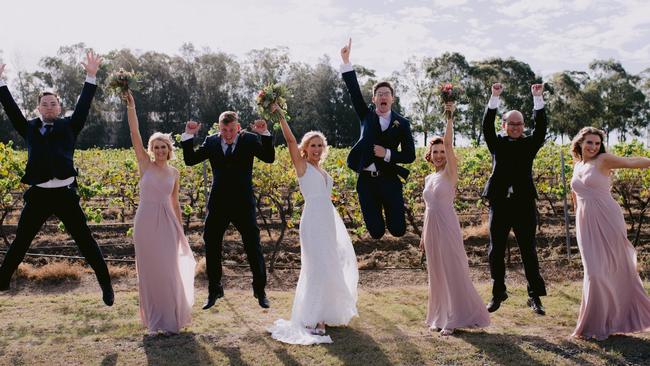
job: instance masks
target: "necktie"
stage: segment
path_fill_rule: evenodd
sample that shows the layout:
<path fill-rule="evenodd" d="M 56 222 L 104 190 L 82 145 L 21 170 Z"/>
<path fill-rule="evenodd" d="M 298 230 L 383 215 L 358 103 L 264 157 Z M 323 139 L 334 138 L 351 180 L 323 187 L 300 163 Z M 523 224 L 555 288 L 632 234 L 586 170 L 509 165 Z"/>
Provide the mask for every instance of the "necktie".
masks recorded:
<path fill-rule="evenodd" d="M 45 124 L 44 126 L 45 130 L 43 134 L 43 136 L 47 136 L 51 133 L 53 129 L 53 125 L 51 124 Z"/>
<path fill-rule="evenodd" d="M 227 144 L 227 148 L 225 154 L 226 157 L 228 157 L 232 155 L 232 144 Z"/>

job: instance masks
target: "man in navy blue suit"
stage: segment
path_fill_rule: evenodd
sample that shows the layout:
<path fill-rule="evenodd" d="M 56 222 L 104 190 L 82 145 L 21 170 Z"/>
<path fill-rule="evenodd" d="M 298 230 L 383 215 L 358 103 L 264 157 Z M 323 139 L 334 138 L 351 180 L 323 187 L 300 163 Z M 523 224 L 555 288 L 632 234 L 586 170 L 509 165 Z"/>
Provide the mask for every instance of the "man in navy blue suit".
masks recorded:
<path fill-rule="evenodd" d="M 60 118 L 62 109 L 57 95 L 47 91 L 40 95 L 38 110 L 41 118 L 27 120 L 15 102 L 4 82 L 0 78 L 0 101 L 13 126 L 26 141 L 28 152 L 28 157 L 25 173 L 20 181 L 31 186 L 24 194 L 24 204 L 19 220 L 15 238 L 10 246 L 0 267 L 0 291 L 8 291 L 11 277 L 24 257 L 33 239 L 43 224 L 50 216 L 55 215 L 61 220 L 95 273 L 102 290 L 104 303 L 110 307 L 115 300 L 107 266 L 100 250 L 87 225 L 85 214 L 80 206 L 76 180 L 77 172 L 74 166 L 73 156 L 76 140 L 86 121 L 96 89 L 96 74 L 102 59 L 89 51 L 86 63 L 82 63 L 86 71 L 87 75 L 80 97 L 71 116 Z M 0 63 L 0 77 L 6 65 Z"/>
<path fill-rule="evenodd" d="M 362 212 L 367 229 L 372 238 L 379 239 L 384 235 L 386 228 L 394 236 L 398 237 L 404 235 L 406 228 L 404 202 L 401 178 L 407 179 L 409 171 L 397 163 L 412 163 L 415 159 L 415 148 L 409 121 L 391 109 L 394 99 L 394 90 L 391 84 L 385 81 L 374 84 L 373 91 L 372 104 L 366 104 L 361 92 L 356 75 L 349 60 L 351 45 L 351 38 L 348 45 L 341 49 L 342 64 L 341 71 L 352 101 L 353 106 L 361 124 L 360 140 L 352 147 L 347 159 L 347 165 L 359 174 L 357 182 L 357 191 Z"/>
<path fill-rule="evenodd" d="M 209 135 L 198 149 L 194 150 L 194 137 L 201 127 L 197 122 L 189 121 L 181 138 L 185 164 L 189 166 L 195 165 L 207 159 L 212 167 L 213 177 L 212 187 L 207 205 L 208 213 L 205 220 L 204 237 L 206 256 L 206 269 L 209 285 L 208 299 L 203 307 L 204 311 L 211 308 L 224 293 L 221 281 L 222 273 L 222 247 L 223 237 L 228 226 L 232 223 L 241 234 L 244 247 L 253 277 L 252 283 L 254 294 L 262 308 L 269 308 L 270 304 L 264 289 L 267 281 L 265 264 L 261 247 L 259 229 L 256 223 L 256 203 L 253 191 L 252 176 L 254 157 L 270 164 L 275 160 L 275 153 L 272 138 L 265 121 L 259 119 L 250 127 L 254 133 L 241 131 L 238 114 L 232 111 L 222 112 L 219 118 L 219 135 Z"/>

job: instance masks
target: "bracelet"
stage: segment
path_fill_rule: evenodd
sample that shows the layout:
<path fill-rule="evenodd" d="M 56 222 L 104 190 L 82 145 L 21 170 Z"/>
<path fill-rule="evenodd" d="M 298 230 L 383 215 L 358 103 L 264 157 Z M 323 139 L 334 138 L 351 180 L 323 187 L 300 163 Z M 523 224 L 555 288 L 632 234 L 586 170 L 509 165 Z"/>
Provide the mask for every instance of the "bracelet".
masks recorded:
<path fill-rule="evenodd" d="M 135 107 L 127 107 L 128 110 L 135 110 Z"/>

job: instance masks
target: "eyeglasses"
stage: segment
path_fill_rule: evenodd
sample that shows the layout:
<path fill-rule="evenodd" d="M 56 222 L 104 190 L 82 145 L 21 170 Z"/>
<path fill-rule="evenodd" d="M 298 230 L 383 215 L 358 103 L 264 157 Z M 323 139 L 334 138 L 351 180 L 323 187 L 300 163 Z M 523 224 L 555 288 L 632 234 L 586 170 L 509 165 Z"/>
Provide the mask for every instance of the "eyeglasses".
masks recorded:
<path fill-rule="evenodd" d="M 392 94 L 391 92 L 385 91 L 381 91 L 383 92 L 378 92 L 374 94 L 379 97 L 384 97 L 391 96 Z"/>

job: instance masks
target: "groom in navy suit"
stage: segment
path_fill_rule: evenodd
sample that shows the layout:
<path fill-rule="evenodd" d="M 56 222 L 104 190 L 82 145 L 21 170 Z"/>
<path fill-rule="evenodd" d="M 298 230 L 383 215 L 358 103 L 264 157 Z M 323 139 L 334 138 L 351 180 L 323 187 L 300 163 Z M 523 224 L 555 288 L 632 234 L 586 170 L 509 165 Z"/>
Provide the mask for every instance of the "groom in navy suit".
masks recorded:
<path fill-rule="evenodd" d="M 268 309 L 270 305 L 264 289 L 267 281 L 265 264 L 260 243 L 260 232 L 256 222 L 256 204 L 253 192 L 252 175 L 254 157 L 271 164 L 275 158 L 275 152 L 271 135 L 264 120 L 257 120 L 251 129 L 254 133 L 241 131 L 237 113 L 230 111 L 222 113 L 219 118 L 219 135 L 209 135 L 196 151 L 194 147 L 193 138 L 200 129 L 200 124 L 192 121 L 187 122 L 185 131 L 181 138 L 185 164 L 191 166 L 208 159 L 212 168 L 213 176 L 212 186 L 207 205 L 208 211 L 204 228 L 204 238 L 206 254 L 206 269 L 209 285 L 209 295 L 202 309 L 207 310 L 214 305 L 216 300 L 224 296 L 221 280 L 222 274 L 222 244 L 225 231 L 231 222 L 240 233 L 249 264 L 253 275 L 253 290 L 260 306 Z"/>
<path fill-rule="evenodd" d="M 362 95 L 355 72 L 349 60 L 351 45 L 351 38 L 348 45 L 341 49 L 342 65 L 341 72 L 349 92 L 356 113 L 361 123 L 361 137 L 352 148 L 347 159 L 347 165 L 359 174 L 357 182 L 357 191 L 362 212 L 367 229 L 373 239 L 379 239 L 384 235 L 386 227 L 393 236 L 398 237 L 404 235 L 406 230 L 405 212 L 401 178 L 407 179 L 409 171 L 397 163 L 412 163 L 415 159 L 415 148 L 409 121 L 391 109 L 394 99 L 394 90 L 390 82 L 379 82 L 373 86 L 372 105 L 367 105 Z"/>
<path fill-rule="evenodd" d="M 61 220 L 95 273 L 103 292 L 103 302 L 110 307 L 114 301 L 114 295 L 108 270 L 102 254 L 87 225 L 85 215 L 79 204 L 79 197 L 76 191 L 76 177 L 78 173 L 74 166 L 73 158 L 76 140 L 86 121 L 96 89 L 96 73 L 102 60 L 89 51 L 86 63 L 82 63 L 86 71 L 87 75 L 80 97 L 71 116 L 61 118 L 61 105 L 57 95 L 50 92 L 40 93 L 38 110 L 41 118 L 27 120 L 15 102 L 4 82 L 0 79 L 0 101 L 13 126 L 26 141 L 28 153 L 28 158 L 24 176 L 20 181 L 31 186 L 24 194 L 25 201 L 18 224 L 15 237 L 6 254 L 0 270 L 0 291 L 8 290 L 11 277 L 24 257 L 33 239 L 43 224 L 53 214 Z M 6 65 L 0 63 L 0 77 Z"/>

